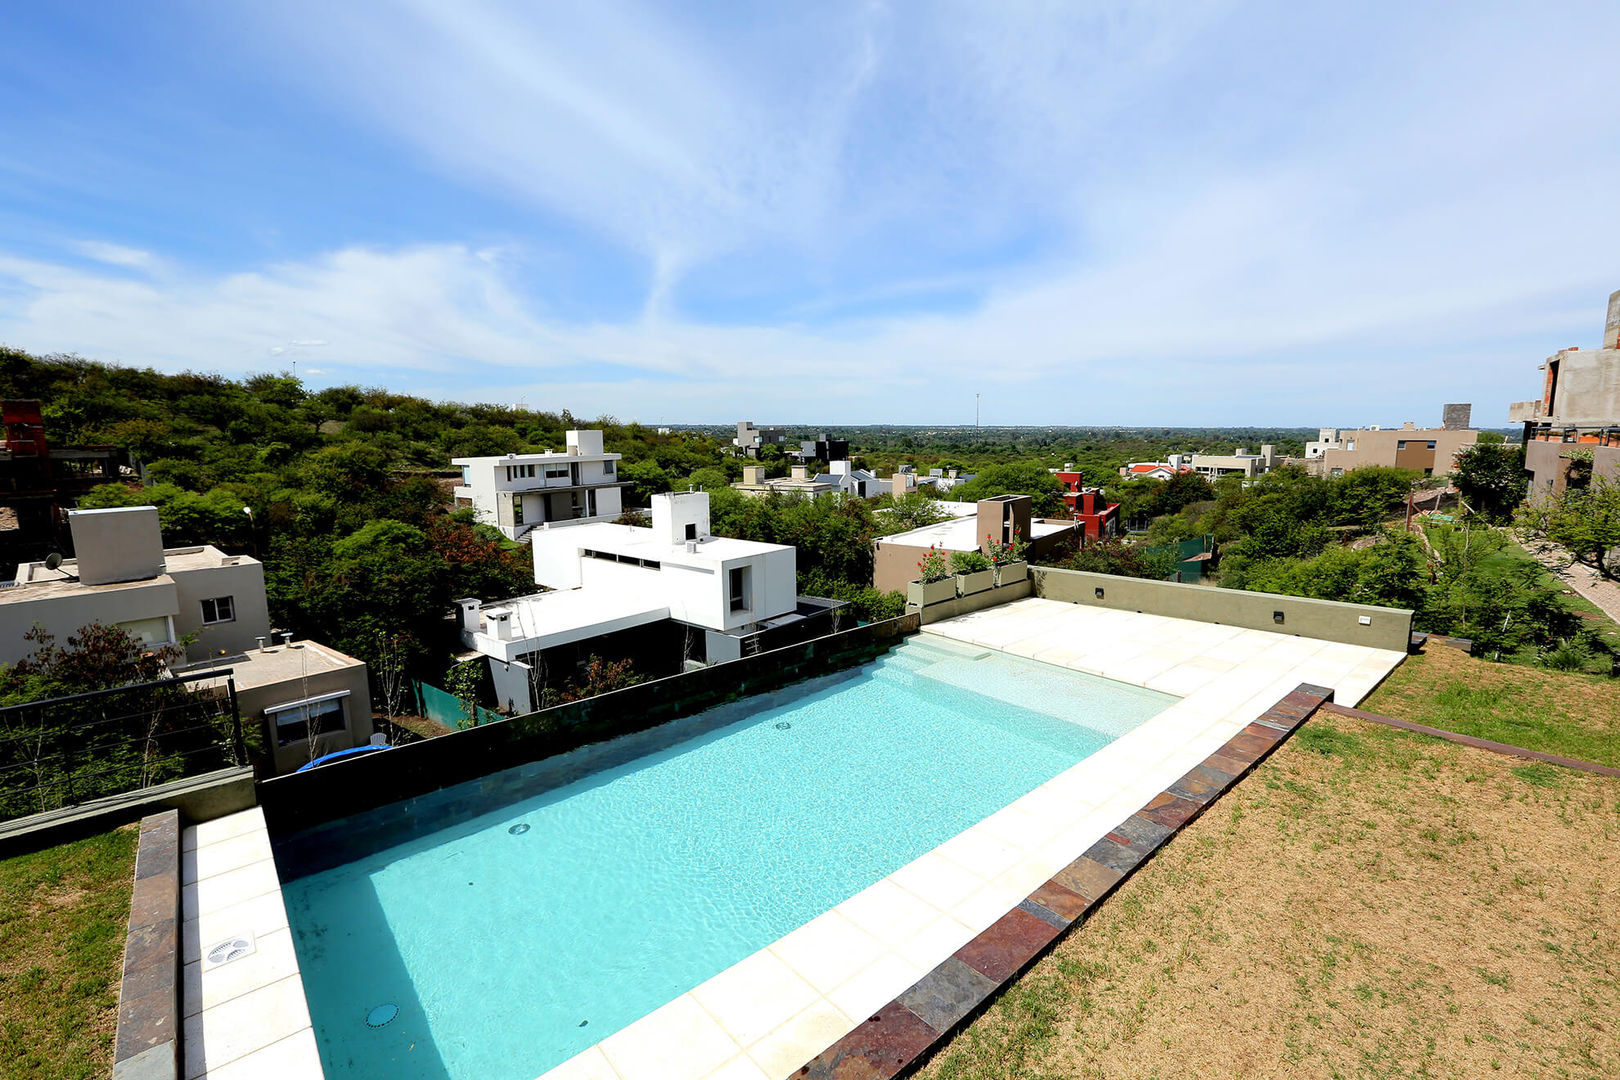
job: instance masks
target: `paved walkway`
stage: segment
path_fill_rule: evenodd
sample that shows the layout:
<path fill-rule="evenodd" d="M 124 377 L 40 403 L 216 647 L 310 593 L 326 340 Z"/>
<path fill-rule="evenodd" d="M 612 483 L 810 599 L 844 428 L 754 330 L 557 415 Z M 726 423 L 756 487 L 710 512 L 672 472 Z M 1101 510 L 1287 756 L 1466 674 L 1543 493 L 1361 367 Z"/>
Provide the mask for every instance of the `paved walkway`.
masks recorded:
<path fill-rule="evenodd" d="M 1575 562 L 1569 552 L 1556 546 L 1539 544 L 1527 550 L 1557 578 L 1620 624 L 1620 584 L 1603 578 L 1591 567 Z"/>

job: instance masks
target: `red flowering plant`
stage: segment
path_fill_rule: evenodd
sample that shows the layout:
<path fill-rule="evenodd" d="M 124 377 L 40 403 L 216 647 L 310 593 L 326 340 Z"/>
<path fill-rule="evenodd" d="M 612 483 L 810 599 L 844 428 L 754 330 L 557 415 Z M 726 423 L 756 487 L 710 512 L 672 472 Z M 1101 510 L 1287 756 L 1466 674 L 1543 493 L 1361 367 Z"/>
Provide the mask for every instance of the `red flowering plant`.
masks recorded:
<path fill-rule="evenodd" d="M 926 584 L 944 580 L 951 576 L 951 571 L 948 563 L 946 554 L 935 546 L 931 544 L 928 551 L 918 563 L 919 575 L 919 580 Z"/>
<path fill-rule="evenodd" d="M 987 535 L 987 553 L 992 566 L 1000 566 L 1023 560 L 1027 545 L 1021 540 L 1019 527 L 1014 527 L 1012 538 L 1007 542 L 998 541 Z"/>

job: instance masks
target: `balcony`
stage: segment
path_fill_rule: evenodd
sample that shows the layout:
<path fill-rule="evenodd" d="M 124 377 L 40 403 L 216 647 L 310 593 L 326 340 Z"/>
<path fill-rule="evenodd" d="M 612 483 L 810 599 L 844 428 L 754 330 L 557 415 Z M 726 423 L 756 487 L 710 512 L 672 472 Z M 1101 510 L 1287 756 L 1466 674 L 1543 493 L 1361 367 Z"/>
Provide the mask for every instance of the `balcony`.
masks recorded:
<path fill-rule="evenodd" d="M 1543 402 L 1539 400 L 1512 403 L 1509 408 L 1509 422 L 1516 423 L 1534 421 L 1543 418 Z"/>

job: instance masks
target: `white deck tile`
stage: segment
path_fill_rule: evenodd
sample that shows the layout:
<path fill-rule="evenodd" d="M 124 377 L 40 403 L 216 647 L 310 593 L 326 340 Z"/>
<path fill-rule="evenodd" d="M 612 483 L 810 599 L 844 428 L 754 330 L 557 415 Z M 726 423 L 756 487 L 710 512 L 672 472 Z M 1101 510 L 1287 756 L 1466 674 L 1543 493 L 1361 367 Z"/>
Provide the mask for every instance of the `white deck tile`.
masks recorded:
<path fill-rule="evenodd" d="M 200 843 L 192 849 L 182 851 L 182 874 L 186 880 L 197 881 L 246 866 L 272 857 L 268 835 L 262 828 L 231 837 Z"/>
<path fill-rule="evenodd" d="M 764 949 L 751 955 L 692 990 L 691 995 L 739 1045 L 745 1047 L 768 1035 L 819 999 L 819 993 L 772 950 Z"/>
<path fill-rule="evenodd" d="M 598 1044 L 589 1048 L 543 1074 L 543 1080 L 620 1080 L 619 1074 L 614 1070 Z"/>
<path fill-rule="evenodd" d="M 684 994 L 603 1040 L 599 1045 L 609 1063 L 623 1080 L 670 1080 L 675 1077 L 702 1077 L 740 1055 L 743 1049 L 690 994 Z"/>
<path fill-rule="evenodd" d="M 941 909 L 885 878 L 845 901 L 834 909 L 881 943 L 889 946 L 905 942 L 922 928 L 929 925 L 943 913 Z"/>
<path fill-rule="evenodd" d="M 291 931 L 283 928 L 255 938 L 253 952 L 228 963 L 211 967 L 205 973 L 201 961 L 188 962 L 183 969 L 182 996 L 185 1012 L 188 1016 L 284 979 L 299 972 Z M 218 943 L 210 940 L 201 947 L 206 949 Z"/>
<path fill-rule="evenodd" d="M 928 902 L 949 910 L 974 893 L 986 883 L 984 878 L 933 852 L 928 852 L 890 874 L 888 879 L 917 896 L 927 898 Z"/>
<path fill-rule="evenodd" d="M 970 941 L 983 927 L 968 927 L 954 917 L 942 915 L 920 926 L 893 950 L 902 958 L 926 972 L 932 969 Z"/>
<path fill-rule="evenodd" d="M 186 1017 L 184 1021 L 185 1073 L 188 1080 L 211 1074 L 213 1070 L 255 1051 L 262 1050 L 311 1026 L 300 978 L 292 976 Z"/>
<path fill-rule="evenodd" d="M 744 1054 L 732 1059 L 713 1072 L 706 1075 L 702 1080 L 780 1080 L 765 1071 L 751 1058 Z M 553 1080 L 551 1074 L 547 1074 L 546 1080 Z"/>
<path fill-rule="evenodd" d="M 816 1002 L 797 1014 L 781 1027 L 748 1048 L 748 1054 L 769 1077 L 785 1078 L 853 1028 L 857 1022 L 829 1001 L 819 998 Z"/>
<path fill-rule="evenodd" d="M 774 943 L 769 949 L 800 977 L 823 994 L 848 980 L 885 948 L 884 944 L 835 909 L 822 914 Z"/>
<path fill-rule="evenodd" d="M 846 1015 L 858 1023 L 871 1015 L 913 985 L 930 970 L 912 962 L 898 952 L 885 952 L 876 961 L 827 993 L 828 999 Z"/>
<path fill-rule="evenodd" d="M 202 844 L 210 844 L 248 833 L 266 829 L 262 809 L 256 806 L 251 809 L 186 828 L 182 838 L 182 850 L 191 850 Z"/>
<path fill-rule="evenodd" d="M 281 893 L 277 890 L 238 903 L 208 910 L 198 919 L 193 919 L 181 924 L 182 962 L 190 963 L 199 959 L 202 947 L 214 945 L 227 937 L 246 931 L 260 937 L 289 925 Z"/>
<path fill-rule="evenodd" d="M 290 1036 L 263 1048 L 248 1053 L 227 1064 L 208 1070 L 208 1080 L 306 1080 L 323 1075 L 317 1044 L 312 1028 L 305 1028 Z"/>
<path fill-rule="evenodd" d="M 187 882 L 182 887 L 182 905 L 183 919 L 188 921 L 199 918 L 199 911 L 209 911 L 243 902 L 279 890 L 279 880 L 272 860 L 264 859 L 199 881 Z"/>

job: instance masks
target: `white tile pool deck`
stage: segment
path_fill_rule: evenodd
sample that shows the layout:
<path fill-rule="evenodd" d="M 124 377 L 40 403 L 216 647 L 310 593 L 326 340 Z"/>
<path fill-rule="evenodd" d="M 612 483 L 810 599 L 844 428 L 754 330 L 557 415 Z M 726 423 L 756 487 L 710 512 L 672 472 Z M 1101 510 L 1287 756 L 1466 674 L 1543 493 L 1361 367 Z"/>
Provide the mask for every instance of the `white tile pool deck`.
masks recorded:
<path fill-rule="evenodd" d="M 1029 794 L 779 940 L 550 1071 L 543 1080 L 783 1080 L 961 947 L 1303 681 L 1333 687 L 1339 704 L 1356 705 L 1405 657 L 1400 653 L 1239 628 L 1028 598 L 929 626 L 925 632 L 1182 696 L 1182 701 Z M 186 1079 L 319 1078 L 319 1060 L 262 815 L 255 809 L 185 830 L 182 859 Z M 255 954 L 202 971 L 199 951 L 245 930 L 257 938 Z"/>
<path fill-rule="evenodd" d="M 551 1080 L 782 1080 L 916 982 L 1302 682 L 1334 687 L 1339 703 L 1357 705 L 1405 656 L 1401 653 L 1213 624 L 1031 598 L 928 626 L 929 633 L 1178 695 L 1182 701 L 1044 785 L 786 936 L 545 1074 Z"/>
<path fill-rule="evenodd" d="M 322 1072 L 263 814 L 256 808 L 184 829 L 181 858 L 182 908 L 182 990 L 184 1079 L 208 1077 L 214 1080 L 286 1080 L 321 1077 Z M 255 951 L 229 963 L 204 969 L 203 952 L 237 935 L 252 935 Z"/>

